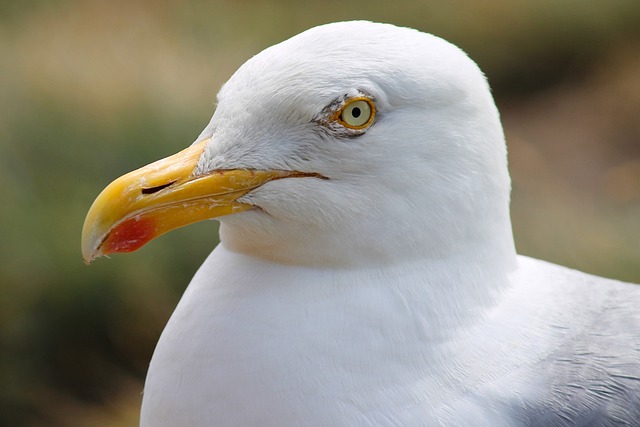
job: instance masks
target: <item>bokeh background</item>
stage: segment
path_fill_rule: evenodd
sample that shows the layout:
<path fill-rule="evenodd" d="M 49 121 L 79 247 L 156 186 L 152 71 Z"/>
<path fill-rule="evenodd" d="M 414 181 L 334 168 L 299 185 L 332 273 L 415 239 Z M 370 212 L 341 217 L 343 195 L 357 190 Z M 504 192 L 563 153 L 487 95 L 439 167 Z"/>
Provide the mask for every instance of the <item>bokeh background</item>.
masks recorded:
<path fill-rule="evenodd" d="M 409 26 L 442 36 L 464 48 L 486 72 L 500 107 L 508 141 L 513 182 L 513 223 L 519 252 L 620 280 L 640 282 L 640 4 L 637 0 L 489 1 L 371 0 L 363 3 L 349 0 L 107 1 L 2 1 L 0 12 L 0 426 L 136 426 L 143 378 L 158 336 L 193 273 L 217 241 L 217 222 L 205 222 L 170 233 L 134 254 L 99 260 L 87 268 L 80 259 L 80 232 L 85 213 L 98 192 L 116 176 L 184 148 L 194 140 L 213 112 L 216 91 L 238 66 L 260 50 L 312 26 L 338 20 L 367 19 Z"/>

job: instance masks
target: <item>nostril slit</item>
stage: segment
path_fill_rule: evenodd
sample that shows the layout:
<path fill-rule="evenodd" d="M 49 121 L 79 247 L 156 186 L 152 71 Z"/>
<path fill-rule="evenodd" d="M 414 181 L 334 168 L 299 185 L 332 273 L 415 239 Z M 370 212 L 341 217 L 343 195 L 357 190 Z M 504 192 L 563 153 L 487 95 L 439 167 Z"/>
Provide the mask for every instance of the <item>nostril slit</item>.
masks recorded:
<path fill-rule="evenodd" d="M 171 182 L 166 184 L 154 187 L 147 188 L 143 188 L 142 190 L 142 194 L 149 195 L 147 194 L 152 194 L 157 192 L 172 185 L 175 182 Z"/>

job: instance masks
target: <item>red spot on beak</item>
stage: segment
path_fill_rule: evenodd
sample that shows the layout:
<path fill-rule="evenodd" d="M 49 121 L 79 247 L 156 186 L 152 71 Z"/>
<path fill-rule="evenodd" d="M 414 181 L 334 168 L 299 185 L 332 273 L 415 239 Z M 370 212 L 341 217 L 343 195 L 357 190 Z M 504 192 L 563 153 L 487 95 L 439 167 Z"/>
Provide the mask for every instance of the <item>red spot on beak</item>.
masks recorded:
<path fill-rule="evenodd" d="M 111 231 L 103 243 L 102 247 L 105 254 L 111 253 L 132 252 L 138 249 L 154 238 L 156 230 L 152 219 L 141 217 L 132 217 L 122 222 Z"/>

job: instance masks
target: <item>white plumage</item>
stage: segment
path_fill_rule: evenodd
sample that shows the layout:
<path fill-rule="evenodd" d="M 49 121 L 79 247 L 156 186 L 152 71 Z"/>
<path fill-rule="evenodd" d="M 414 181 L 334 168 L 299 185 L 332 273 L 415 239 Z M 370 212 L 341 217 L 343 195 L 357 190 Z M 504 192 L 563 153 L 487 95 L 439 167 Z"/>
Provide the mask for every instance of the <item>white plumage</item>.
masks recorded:
<path fill-rule="evenodd" d="M 311 174 L 304 178 L 271 180 L 238 200 L 256 208 L 221 218 L 221 242 L 194 277 L 162 335 L 150 366 L 143 397 L 142 426 L 438 426 L 599 425 L 640 425 L 640 288 L 588 275 L 515 254 L 509 215 L 509 181 L 504 137 L 499 116 L 482 72 L 462 51 L 442 39 L 413 30 L 365 22 L 344 22 L 317 27 L 264 51 L 245 63 L 220 90 L 216 113 L 198 140 L 210 139 L 192 175 L 235 169 L 298 171 Z M 360 96 L 373 100 L 376 120 L 364 131 L 351 131 L 333 120 L 332 105 Z"/>

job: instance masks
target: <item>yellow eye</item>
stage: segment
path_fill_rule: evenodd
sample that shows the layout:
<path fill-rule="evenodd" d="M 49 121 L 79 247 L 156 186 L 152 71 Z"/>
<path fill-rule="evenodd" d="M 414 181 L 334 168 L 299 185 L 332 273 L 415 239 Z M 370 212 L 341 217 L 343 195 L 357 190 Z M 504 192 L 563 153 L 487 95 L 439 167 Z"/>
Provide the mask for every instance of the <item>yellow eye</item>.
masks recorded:
<path fill-rule="evenodd" d="M 361 97 L 349 100 L 342 108 L 339 112 L 338 121 L 344 126 L 351 129 L 360 130 L 369 126 L 372 122 L 375 116 L 375 107 L 372 101 L 367 98 Z"/>

